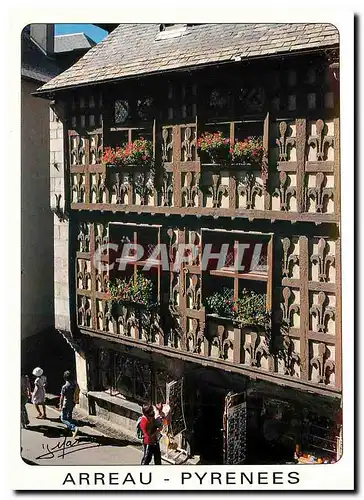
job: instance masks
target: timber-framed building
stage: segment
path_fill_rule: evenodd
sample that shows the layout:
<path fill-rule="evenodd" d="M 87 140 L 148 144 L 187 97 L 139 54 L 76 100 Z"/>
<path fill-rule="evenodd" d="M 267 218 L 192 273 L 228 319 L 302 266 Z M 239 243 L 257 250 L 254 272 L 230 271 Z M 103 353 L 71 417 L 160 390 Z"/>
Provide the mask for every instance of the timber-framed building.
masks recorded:
<path fill-rule="evenodd" d="M 59 182 L 51 194 L 68 235 L 57 251 L 67 253 L 69 264 L 55 301 L 57 327 L 74 345 L 83 406 L 95 414 L 116 421 L 133 432 L 142 402 L 166 398 L 166 386 L 175 409 L 171 438 L 179 449 L 213 463 L 256 463 L 269 453 L 273 461 L 293 459 L 297 447 L 313 449 L 322 460 L 340 457 L 341 351 L 340 153 L 338 33 L 334 26 L 322 24 L 199 24 L 193 25 L 121 24 L 74 65 L 38 90 L 38 95 L 50 99 L 59 126 L 65 131 Z M 123 277 L 125 272 L 97 265 L 95 255 L 105 264 L 116 261 L 110 245 L 118 245 L 123 238 L 142 245 L 151 254 L 157 245 L 165 244 L 171 259 L 180 244 L 194 244 L 200 253 L 176 268 L 157 265 L 147 271 L 142 270 L 143 260 L 134 264 L 131 273 L 141 272 L 153 282 L 157 307 L 150 313 L 147 326 L 131 303 L 113 313 L 107 283 L 114 277 Z M 265 296 L 267 310 L 272 311 L 271 334 L 243 325 L 208 308 L 209 296 L 230 288 L 234 301 L 244 289 Z M 261 137 L 264 153 L 257 168 L 229 162 L 211 163 L 199 153 L 198 140 L 206 133 L 221 133 L 233 143 L 252 136 Z M 264 249 L 259 273 L 239 271 L 230 266 L 228 260 L 219 268 L 205 269 L 201 263 L 204 246 L 219 243 L 257 245 Z M 114 148 L 142 137 L 153 144 L 153 169 L 146 166 L 109 165 L 102 160 L 106 148 Z M 244 410 L 232 417 L 239 430 L 229 436 L 221 432 L 227 395 L 243 394 Z"/>

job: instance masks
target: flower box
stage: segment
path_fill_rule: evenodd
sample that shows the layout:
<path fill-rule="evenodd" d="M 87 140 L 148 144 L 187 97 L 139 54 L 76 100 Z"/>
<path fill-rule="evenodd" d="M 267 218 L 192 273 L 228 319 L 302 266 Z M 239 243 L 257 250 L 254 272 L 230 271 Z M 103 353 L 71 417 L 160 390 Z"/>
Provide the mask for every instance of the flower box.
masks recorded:
<path fill-rule="evenodd" d="M 121 147 L 117 146 L 115 149 L 110 147 L 104 148 L 102 160 L 104 164 L 110 167 L 122 166 L 127 167 L 143 167 L 152 168 L 154 164 L 153 153 L 153 142 L 140 138 Z"/>
<path fill-rule="evenodd" d="M 109 291 L 111 298 L 111 308 L 112 314 L 120 316 L 124 307 L 132 307 L 141 311 L 147 311 L 155 309 L 157 305 L 156 301 L 153 300 L 154 292 L 153 282 L 138 272 L 128 279 L 117 279 L 110 283 L 109 284 Z"/>
<path fill-rule="evenodd" d="M 231 152 L 232 152 L 230 139 L 223 136 L 222 132 L 217 132 L 215 133 L 205 133 L 198 139 L 197 144 L 198 149 L 200 158 L 202 163 L 212 162 L 213 165 L 217 165 L 229 162 L 230 160 Z"/>

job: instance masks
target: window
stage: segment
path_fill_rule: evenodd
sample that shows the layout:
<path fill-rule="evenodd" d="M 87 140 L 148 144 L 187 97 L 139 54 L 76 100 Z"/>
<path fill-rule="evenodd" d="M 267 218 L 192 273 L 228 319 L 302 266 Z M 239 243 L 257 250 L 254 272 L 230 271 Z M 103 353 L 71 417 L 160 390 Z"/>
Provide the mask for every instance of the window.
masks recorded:
<path fill-rule="evenodd" d="M 115 223 L 111 223 L 109 227 L 110 241 L 113 245 L 117 245 L 117 249 L 111 245 L 109 252 L 109 264 L 112 269 L 110 271 L 110 280 L 117 278 L 128 278 L 139 273 L 153 282 L 153 294 L 155 302 L 160 302 L 160 289 L 162 260 L 159 253 L 160 231 L 160 226 Z"/>
<path fill-rule="evenodd" d="M 203 243 L 202 261 L 203 293 L 204 304 L 209 302 L 208 298 L 217 293 L 221 295 L 221 299 L 236 301 L 244 290 L 258 294 L 265 299 L 267 308 L 271 308 L 271 294 L 272 266 L 270 265 L 272 248 L 272 234 L 234 232 L 203 229 L 202 239 Z"/>

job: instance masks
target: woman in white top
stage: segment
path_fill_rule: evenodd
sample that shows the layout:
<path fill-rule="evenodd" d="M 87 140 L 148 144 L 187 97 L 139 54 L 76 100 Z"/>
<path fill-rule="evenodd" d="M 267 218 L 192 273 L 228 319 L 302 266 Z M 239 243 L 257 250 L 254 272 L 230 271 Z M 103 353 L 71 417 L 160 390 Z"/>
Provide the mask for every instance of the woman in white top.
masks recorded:
<path fill-rule="evenodd" d="M 32 402 L 35 406 L 38 412 L 37 419 L 46 419 L 45 394 L 46 377 L 43 375 L 43 371 L 39 366 L 33 370 L 33 374 L 36 378 L 34 384 L 34 389 L 32 395 Z M 41 405 L 44 413 L 42 414 L 40 410 Z"/>

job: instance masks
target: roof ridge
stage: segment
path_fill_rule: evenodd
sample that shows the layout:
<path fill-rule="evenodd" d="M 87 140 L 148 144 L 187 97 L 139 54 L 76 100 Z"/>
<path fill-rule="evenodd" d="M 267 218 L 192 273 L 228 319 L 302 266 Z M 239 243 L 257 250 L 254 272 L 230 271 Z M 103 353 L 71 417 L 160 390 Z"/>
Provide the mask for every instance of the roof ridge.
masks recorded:
<path fill-rule="evenodd" d="M 86 37 L 88 36 L 83 32 L 79 32 L 77 33 L 71 33 L 65 34 L 55 35 L 55 39 L 57 37 L 72 36 L 77 35 L 82 35 Z"/>

